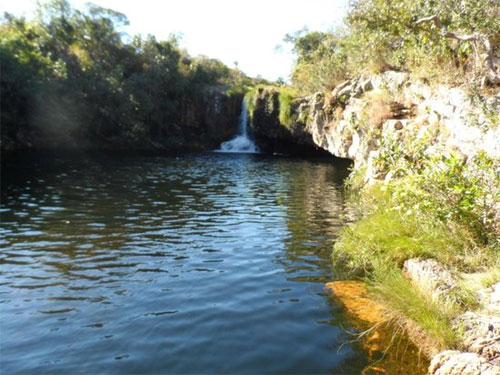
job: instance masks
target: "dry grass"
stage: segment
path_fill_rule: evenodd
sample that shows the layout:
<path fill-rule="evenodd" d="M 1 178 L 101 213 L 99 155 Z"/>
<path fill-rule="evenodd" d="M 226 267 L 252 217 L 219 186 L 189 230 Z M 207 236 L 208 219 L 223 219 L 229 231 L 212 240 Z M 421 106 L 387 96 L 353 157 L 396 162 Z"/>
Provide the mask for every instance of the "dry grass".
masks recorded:
<path fill-rule="evenodd" d="M 363 109 L 362 118 L 362 123 L 366 124 L 370 128 L 381 129 L 383 123 L 392 117 L 391 104 L 390 106 L 391 101 L 388 93 L 384 91 L 376 91 L 368 93 L 368 102 L 367 106 Z"/>

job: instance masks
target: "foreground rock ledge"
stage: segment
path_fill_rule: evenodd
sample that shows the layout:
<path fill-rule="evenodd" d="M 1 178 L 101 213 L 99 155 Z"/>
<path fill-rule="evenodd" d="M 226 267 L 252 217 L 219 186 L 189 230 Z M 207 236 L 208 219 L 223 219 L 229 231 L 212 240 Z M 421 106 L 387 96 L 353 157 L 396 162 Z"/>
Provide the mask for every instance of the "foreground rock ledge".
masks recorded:
<path fill-rule="evenodd" d="M 474 353 L 462 353 L 458 351 L 453 351 L 449 350 L 441 353 L 434 357 L 429 368 L 429 374 L 438 375 L 500 375 L 500 367 L 494 365 L 490 363 L 482 357 Z"/>
<path fill-rule="evenodd" d="M 488 375 L 492 374 L 500 375 L 500 317 L 498 313 L 500 309 L 500 282 L 492 286 L 479 291 L 479 298 L 484 307 L 482 311 L 476 312 L 468 311 L 457 317 L 453 323 L 454 329 L 458 331 L 463 331 L 463 347 L 467 352 L 463 353 L 456 351 L 444 351 L 433 357 L 429 370 L 430 375 L 471 375 L 475 374 Z M 458 288 L 458 280 L 443 265 L 433 259 L 410 259 L 405 262 L 403 270 L 406 276 L 412 281 L 416 288 L 426 292 L 437 302 L 446 303 L 447 295 Z"/>

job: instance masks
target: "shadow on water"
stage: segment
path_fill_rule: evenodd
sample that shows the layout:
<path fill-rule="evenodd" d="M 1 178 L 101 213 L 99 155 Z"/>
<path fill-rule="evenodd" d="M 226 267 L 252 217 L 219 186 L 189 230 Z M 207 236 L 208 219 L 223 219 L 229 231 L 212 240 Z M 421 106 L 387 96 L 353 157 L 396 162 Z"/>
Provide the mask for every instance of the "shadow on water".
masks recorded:
<path fill-rule="evenodd" d="M 341 184 L 347 173 L 345 166 L 338 166 L 329 159 L 303 159 L 260 155 L 203 154 L 180 157 L 90 156 L 3 160 L 1 199 L 0 299 L 3 337 L 1 367 L 7 373 L 267 373 L 315 373 L 358 374 L 368 365 L 369 355 L 360 342 L 351 343 L 350 331 L 359 331 L 325 289 L 323 284 L 333 278 L 329 259 L 332 244 L 345 222 Z"/>

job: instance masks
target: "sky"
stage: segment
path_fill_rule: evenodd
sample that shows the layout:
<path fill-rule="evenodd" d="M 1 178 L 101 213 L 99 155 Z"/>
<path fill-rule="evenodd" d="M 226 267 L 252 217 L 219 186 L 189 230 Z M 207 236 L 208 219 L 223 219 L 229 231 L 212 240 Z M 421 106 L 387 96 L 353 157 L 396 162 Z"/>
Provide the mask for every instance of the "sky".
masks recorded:
<path fill-rule="evenodd" d="M 283 42 L 284 36 L 288 33 L 293 33 L 305 27 L 315 31 L 328 31 L 340 25 L 346 11 L 348 0 L 186 0 L 92 0 L 93 3 L 126 14 L 131 24 L 124 29 L 130 35 L 140 34 L 144 36 L 150 34 L 156 36 L 158 40 L 167 39 L 172 33 L 181 35 L 180 46 L 186 49 L 192 56 L 203 55 L 223 61 L 227 66 L 234 67 L 238 62 L 238 68 L 252 77 L 260 76 L 270 80 L 289 79 L 294 59 L 290 45 Z M 0 0 L 0 14 L 6 11 L 18 16 L 24 15 L 29 19 L 36 8 L 36 0 Z M 88 0 L 70 0 L 71 4 L 78 9 L 83 9 Z"/>

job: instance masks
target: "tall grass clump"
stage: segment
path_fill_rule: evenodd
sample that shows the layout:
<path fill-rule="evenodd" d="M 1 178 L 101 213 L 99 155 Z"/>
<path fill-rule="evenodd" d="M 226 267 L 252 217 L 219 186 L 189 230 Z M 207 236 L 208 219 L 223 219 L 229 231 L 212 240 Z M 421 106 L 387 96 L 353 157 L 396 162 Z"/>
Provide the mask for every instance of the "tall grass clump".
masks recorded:
<path fill-rule="evenodd" d="M 468 240 L 460 236 L 450 237 L 450 233 L 444 224 L 437 220 L 430 218 L 423 218 L 416 216 L 402 213 L 390 206 L 393 202 L 388 192 L 382 194 L 374 188 L 370 191 L 378 196 L 381 207 L 376 207 L 373 212 L 352 225 L 346 228 L 336 243 L 333 254 L 334 262 L 339 263 L 346 269 L 357 274 L 367 274 L 385 267 L 401 267 L 405 260 L 412 258 L 435 258 L 445 263 L 456 263 Z"/>
<path fill-rule="evenodd" d="M 404 326 L 407 318 L 416 323 L 419 328 L 423 330 L 432 341 L 437 350 L 442 350 L 448 348 L 459 348 L 459 339 L 458 335 L 452 328 L 451 321 L 457 313 L 457 306 L 452 302 L 442 303 L 438 303 L 414 287 L 409 280 L 405 278 L 400 269 L 393 269 L 384 272 L 378 271 L 369 283 L 369 290 L 377 295 L 392 312 L 397 322 Z"/>

